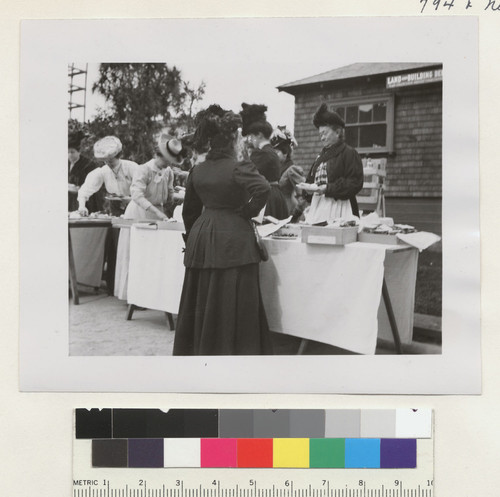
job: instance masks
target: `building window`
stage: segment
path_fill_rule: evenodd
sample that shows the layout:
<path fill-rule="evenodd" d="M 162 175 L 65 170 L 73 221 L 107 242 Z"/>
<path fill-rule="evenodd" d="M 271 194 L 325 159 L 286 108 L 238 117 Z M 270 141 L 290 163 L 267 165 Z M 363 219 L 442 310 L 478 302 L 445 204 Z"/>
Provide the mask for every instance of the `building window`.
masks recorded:
<path fill-rule="evenodd" d="M 346 136 L 346 143 L 355 148 L 359 153 L 364 154 L 391 153 L 393 149 L 394 113 L 394 103 L 393 96 L 374 97 L 345 101 L 336 101 L 332 106 L 335 110 L 344 120 L 346 124 L 345 132 Z"/>

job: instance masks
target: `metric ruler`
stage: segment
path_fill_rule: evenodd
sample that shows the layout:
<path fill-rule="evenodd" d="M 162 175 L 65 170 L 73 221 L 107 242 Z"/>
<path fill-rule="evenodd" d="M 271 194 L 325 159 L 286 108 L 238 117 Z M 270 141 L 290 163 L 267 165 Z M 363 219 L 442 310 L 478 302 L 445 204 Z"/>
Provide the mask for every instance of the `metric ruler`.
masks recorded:
<path fill-rule="evenodd" d="M 136 480 L 131 479 L 129 483 L 104 479 L 100 480 L 84 481 L 74 480 L 73 497 L 433 497 L 433 480 L 426 480 L 419 483 L 396 479 L 389 482 L 389 478 L 379 476 L 375 478 L 359 479 L 362 473 L 357 469 L 356 475 L 348 476 L 331 474 L 329 480 L 319 479 L 315 472 L 304 481 L 291 471 L 283 475 L 283 478 L 295 478 L 292 480 L 275 478 L 268 481 L 267 477 L 263 477 L 263 484 L 250 477 L 245 483 L 243 478 L 240 483 L 236 483 L 222 475 L 214 475 L 223 478 L 206 482 L 198 483 L 199 479 L 190 476 L 187 480 L 173 480 L 179 484 L 172 486 L 170 478 L 166 478 L 167 483 L 162 483 L 155 478 L 151 481 L 143 479 Z M 253 474 L 245 476 L 257 476 Z"/>

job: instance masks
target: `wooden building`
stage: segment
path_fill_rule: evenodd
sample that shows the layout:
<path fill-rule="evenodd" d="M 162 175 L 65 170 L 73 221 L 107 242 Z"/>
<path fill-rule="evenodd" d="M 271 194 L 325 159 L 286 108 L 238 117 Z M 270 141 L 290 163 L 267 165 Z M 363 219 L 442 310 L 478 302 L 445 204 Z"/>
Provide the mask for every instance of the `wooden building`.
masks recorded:
<path fill-rule="evenodd" d="M 294 133 L 299 145 L 294 152 L 294 162 L 308 171 L 322 147 L 316 128 L 312 125 L 312 116 L 319 105 L 324 102 L 342 116 L 346 123 L 346 142 L 356 148 L 363 158 L 387 158 L 387 176 L 385 182 L 386 214 L 394 218 L 395 222 L 411 224 L 419 229 L 441 234 L 442 180 L 442 63 L 356 63 L 314 76 L 279 86 L 279 90 L 295 96 L 295 118 Z"/>

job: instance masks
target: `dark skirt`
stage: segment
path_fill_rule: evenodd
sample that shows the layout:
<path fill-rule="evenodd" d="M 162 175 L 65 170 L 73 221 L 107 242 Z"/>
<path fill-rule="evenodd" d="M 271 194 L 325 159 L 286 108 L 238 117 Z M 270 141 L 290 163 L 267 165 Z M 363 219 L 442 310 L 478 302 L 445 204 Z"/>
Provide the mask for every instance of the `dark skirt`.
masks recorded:
<path fill-rule="evenodd" d="M 277 184 L 271 184 L 271 190 L 268 199 L 265 211 L 265 215 L 269 215 L 274 217 L 279 220 L 286 219 L 289 215 L 289 211 L 285 196 Z"/>
<path fill-rule="evenodd" d="M 221 269 L 203 268 L 186 268 L 173 349 L 173 355 L 255 355 L 272 354 L 272 349 L 269 331 L 259 286 L 259 264 L 255 263 L 236 267 Z"/>

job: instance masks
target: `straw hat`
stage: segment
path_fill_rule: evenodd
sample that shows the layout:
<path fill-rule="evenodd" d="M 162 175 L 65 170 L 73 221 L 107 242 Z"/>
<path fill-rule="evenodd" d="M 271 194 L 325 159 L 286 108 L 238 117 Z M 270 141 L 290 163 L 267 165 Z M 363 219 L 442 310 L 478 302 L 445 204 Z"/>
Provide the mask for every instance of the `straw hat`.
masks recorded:
<path fill-rule="evenodd" d="M 179 139 L 171 137 L 170 135 L 163 131 L 162 131 L 158 139 L 158 147 L 160 152 L 165 159 L 170 162 L 174 164 L 181 164 L 183 159 L 181 156 L 182 149 L 183 151 L 182 143 Z"/>

